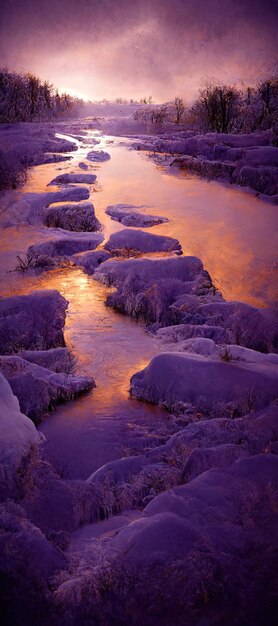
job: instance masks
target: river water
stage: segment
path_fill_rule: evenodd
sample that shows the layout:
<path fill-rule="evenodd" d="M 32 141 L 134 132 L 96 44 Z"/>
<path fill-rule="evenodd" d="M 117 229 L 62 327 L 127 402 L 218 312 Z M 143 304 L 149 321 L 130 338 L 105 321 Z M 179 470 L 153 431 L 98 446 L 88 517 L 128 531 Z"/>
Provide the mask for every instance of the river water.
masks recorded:
<path fill-rule="evenodd" d="M 108 289 L 77 268 L 61 268 L 35 276 L 7 274 L 5 270 L 15 268 L 17 253 L 24 254 L 30 244 L 48 236 L 46 229 L 30 226 L 18 226 L 4 230 L 2 242 L 2 257 L 5 261 L 2 272 L 3 294 L 27 293 L 34 289 L 58 289 L 69 302 L 65 333 L 66 342 L 78 358 L 78 371 L 94 376 L 97 387 L 90 394 L 60 407 L 42 422 L 40 429 L 46 435 L 45 456 L 68 478 L 86 478 L 96 469 L 105 463 L 126 454 L 140 442 L 145 430 L 159 423 L 162 429 L 167 426 L 168 414 L 161 409 L 128 398 L 129 380 L 132 374 L 145 366 L 153 356 L 164 349 L 162 345 L 144 331 L 142 326 L 106 307 L 105 302 Z M 226 299 L 237 299 L 259 306 L 264 306 L 277 300 L 277 208 L 240 189 L 212 181 L 208 182 L 197 177 L 154 163 L 147 155 L 128 149 L 126 142 L 110 137 L 101 137 L 100 147 L 110 152 L 111 160 L 92 167 L 98 181 L 91 193 L 97 216 L 103 225 L 106 238 L 123 227 L 106 215 L 105 209 L 109 204 L 130 203 L 147 207 L 146 212 L 169 217 L 169 222 L 150 229 L 150 232 L 177 237 L 182 245 L 184 254 L 199 256 Z M 43 165 L 33 168 L 22 192 L 43 192 L 57 189 L 46 187 L 49 181 L 62 172 L 77 171 L 76 167 L 92 147 L 78 143 L 78 149 L 70 162 Z M 98 136 L 92 130 L 90 136 Z M 21 199 L 21 191 L 16 198 Z"/>

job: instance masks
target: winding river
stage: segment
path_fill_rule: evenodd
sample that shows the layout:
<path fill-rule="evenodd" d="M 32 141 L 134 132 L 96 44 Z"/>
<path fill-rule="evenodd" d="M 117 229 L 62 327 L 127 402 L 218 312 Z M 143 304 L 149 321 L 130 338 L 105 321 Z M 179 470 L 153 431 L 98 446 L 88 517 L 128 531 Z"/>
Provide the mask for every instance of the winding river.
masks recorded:
<path fill-rule="evenodd" d="M 142 326 L 106 307 L 105 301 L 108 290 L 80 269 L 72 267 L 57 269 L 34 276 L 9 273 L 9 285 L 6 284 L 6 270 L 15 268 L 17 254 L 24 254 L 30 244 L 40 241 L 46 229 L 35 226 L 17 226 L 4 230 L 2 253 L 5 263 L 2 275 L 5 294 L 27 293 L 34 289 L 58 289 L 69 302 L 65 333 L 66 342 L 78 359 L 78 371 L 93 375 L 97 386 L 90 394 L 60 407 L 42 422 L 40 429 L 46 436 L 45 455 L 61 472 L 64 477 L 85 478 L 103 464 L 133 451 L 141 441 L 145 431 L 160 423 L 163 429 L 169 416 L 163 409 L 138 402 L 128 396 L 129 379 L 132 373 L 144 367 L 155 354 L 164 349 L 161 344 L 145 332 Z M 250 193 L 215 181 L 207 181 L 162 165 L 156 165 L 147 155 L 130 150 L 125 139 L 100 136 L 99 148 L 108 150 L 112 160 L 92 167 L 97 176 L 97 185 L 92 189 L 91 196 L 98 218 L 103 225 L 106 239 L 113 232 L 124 227 L 107 216 L 104 209 L 110 204 L 129 203 L 149 207 L 148 213 L 167 216 L 171 221 L 152 228 L 150 232 L 177 237 L 182 245 L 184 253 L 200 257 L 216 285 L 228 300 L 240 300 L 259 306 L 265 306 L 277 300 L 277 227 L 277 207 L 260 200 Z M 42 165 L 32 169 L 27 183 L 17 197 L 20 201 L 21 192 L 45 192 L 49 181 L 61 172 L 76 170 L 77 164 L 84 159 L 91 147 L 76 140 L 78 148 L 70 162 Z M 88 136 L 97 137 L 97 132 L 89 131 Z"/>

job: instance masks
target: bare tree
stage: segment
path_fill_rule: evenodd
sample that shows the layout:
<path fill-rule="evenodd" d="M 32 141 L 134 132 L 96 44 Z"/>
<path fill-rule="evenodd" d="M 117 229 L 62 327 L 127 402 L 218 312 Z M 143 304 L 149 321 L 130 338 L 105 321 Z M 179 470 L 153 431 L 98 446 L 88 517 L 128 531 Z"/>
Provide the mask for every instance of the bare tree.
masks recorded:
<path fill-rule="evenodd" d="M 266 128 L 272 127 L 278 132 L 278 77 L 274 77 L 264 81 L 258 86 L 258 90 L 262 100 L 262 112 L 260 121 L 261 127 Z"/>
<path fill-rule="evenodd" d="M 62 115 L 72 110 L 75 105 L 80 106 L 81 101 L 66 94 L 59 95 L 58 91 L 53 92 L 53 86 L 46 82 L 42 83 L 34 74 L 19 74 L 10 72 L 5 68 L 0 71 L 0 123 L 23 121 L 29 121 L 47 119 Z"/>
<path fill-rule="evenodd" d="M 154 126 L 162 126 L 164 122 L 165 123 L 167 119 L 169 114 L 168 107 L 167 105 L 163 105 L 161 106 L 154 106 L 151 113 L 151 121 Z"/>
<path fill-rule="evenodd" d="M 146 126 L 151 125 L 157 127 L 163 125 L 168 118 L 169 112 L 167 105 L 152 105 L 154 106 L 143 107 L 136 110 L 133 116 L 134 119 L 142 123 Z"/>
<path fill-rule="evenodd" d="M 40 91 L 40 87 L 41 85 L 39 80 L 36 76 L 28 73 L 26 77 L 27 81 L 27 89 L 29 97 L 29 114 L 31 119 L 35 117 L 40 113 L 39 101 Z"/>
<path fill-rule="evenodd" d="M 174 101 L 175 113 L 175 124 L 179 125 L 182 120 L 185 110 L 185 104 L 182 98 L 178 97 L 176 97 Z"/>
<path fill-rule="evenodd" d="M 235 87 L 219 84 L 213 82 L 207 83 L 204 89 L 200 90 L 200 94 L 198 99 L 192 109 L 197 119 L 200 123 L 202 127 L 206 132 L 211 131 L 221 133 L 233 132 L 239 110 L 241 94 Z"/>

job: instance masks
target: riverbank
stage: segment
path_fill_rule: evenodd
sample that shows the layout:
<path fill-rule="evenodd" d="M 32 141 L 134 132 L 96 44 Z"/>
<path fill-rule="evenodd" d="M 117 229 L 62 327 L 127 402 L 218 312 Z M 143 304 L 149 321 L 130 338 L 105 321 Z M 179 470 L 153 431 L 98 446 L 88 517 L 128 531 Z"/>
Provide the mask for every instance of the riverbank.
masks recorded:
<path fill-rule="evenodd" d="M 223 180 L 231 184 L 242 186 L 255 191 L 261 199 L 277 204 L 278 200 L 278 151 L 274 134 L 270 131 L 238 135 L 218 133 L 194 134 L 190 131 L 178 133 L 170 133 L 157 138 L 152 137 L 137 141 L 134 145 L 134 149 L 150 151 L 154 153 L 174 154 L 175 158 L 170 162 L 171 166 L 195 172 L 206 178 Z"/>
<path fill-rule="evenodd" d="M 63 132 L 66 136 L 67 132 L 74 134 L 80 129 L 80 124 L 71 119 L 63 121 L 58 120 L 55 122 L 24 122 L 13 124 L 0 124 L 0 192 L 7 189 L 16 188 L 27 181 L 28 173 L 28 168 L 37 165 L 55 162 L 63 162 L 71 159 L 70 155 L 64 153 L 69 153 L 77 149 L 74 141 L 68 141 L 65 137 L 61 138 L 58 133 Z M 91 119 L 93 120 L 81 123 L 82 129 L 99 127 L 96 117 Z"/>

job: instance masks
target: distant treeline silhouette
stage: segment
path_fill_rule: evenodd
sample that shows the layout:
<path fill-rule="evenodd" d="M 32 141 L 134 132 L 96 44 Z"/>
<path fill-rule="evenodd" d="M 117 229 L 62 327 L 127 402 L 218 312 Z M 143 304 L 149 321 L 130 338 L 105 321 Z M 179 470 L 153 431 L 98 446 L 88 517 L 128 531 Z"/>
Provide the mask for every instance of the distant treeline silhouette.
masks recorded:
<path fill-rule="evenodd" d="M 5 68 L 0 69 L 0 123 L 27 122 L 33 121 L 48 120 L 55 118 L 69 115 L 82 104 L 82 102 L 66 93 L 61 94 L 47 81 L 41 82 L 39 78 L 31 73 L 21 74 L 9 71 Z"/>
<path fill-rule="evenodd" d="M 204 87 L 200 89 L 199 94 L 195 102 L 189 107 L 181 97 L 176 97 L 174 101 L 159 105 L 143 106 L 134 113 L 134 119 L 140 121 L 148 128 L 157 129 L 173 125 L 200 132 L 235 133 L 249 133 L 271 129 L 278 135 L 278 77 L 274 76 L 261 82 L 255 87 L 245 87 L 239 88 L 233 85 L 228 85 L 218 82 L 213 79 L 207 82 Z"/>

